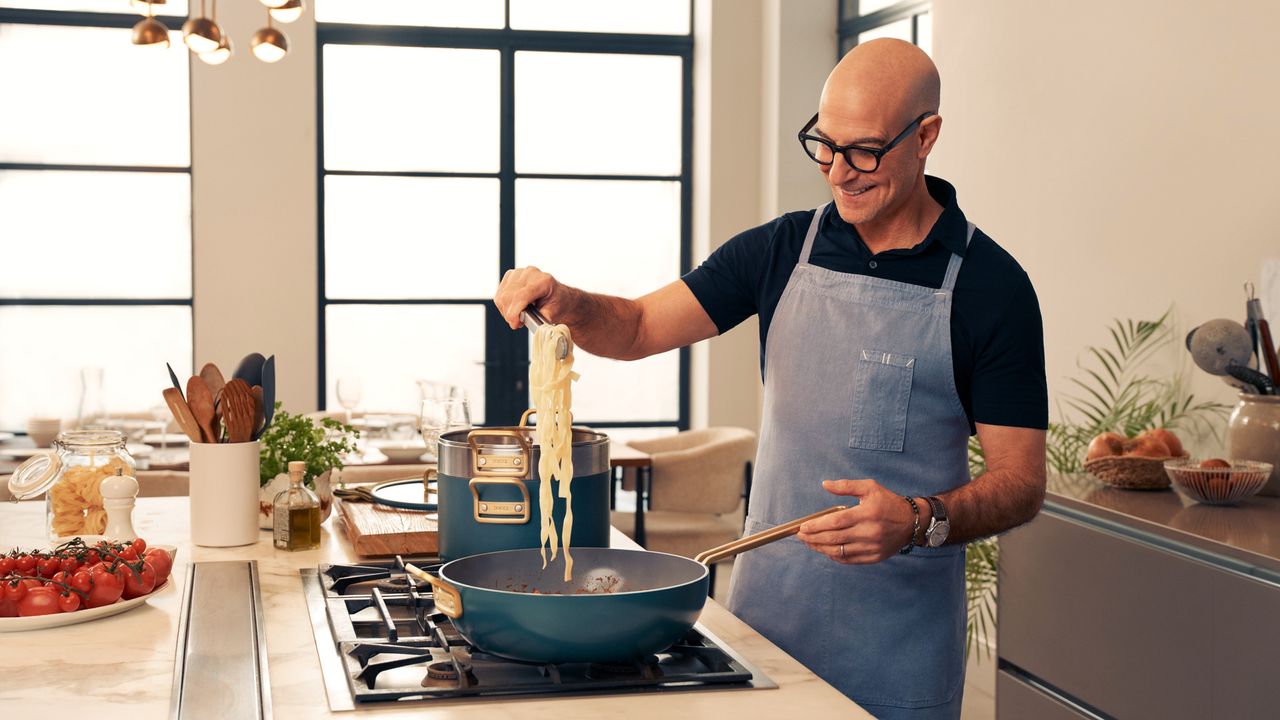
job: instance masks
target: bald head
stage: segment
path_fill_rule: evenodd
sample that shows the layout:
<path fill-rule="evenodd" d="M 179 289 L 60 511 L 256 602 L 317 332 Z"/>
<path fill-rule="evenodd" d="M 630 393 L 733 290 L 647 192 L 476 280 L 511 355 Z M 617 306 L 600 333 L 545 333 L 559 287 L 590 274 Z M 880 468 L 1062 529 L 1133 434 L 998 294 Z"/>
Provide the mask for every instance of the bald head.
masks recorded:
<path fill-rule="evenodd" d="M 896 39 L 884 38 L 859 44 L 843 57 L 829 76 L 823 90 L 819 108 L 819 114 L 870 113 L 883 116 L 888 123 L 896 123 L 913 118 L 925 112 L 937 113 L 939 108 L 940 81 L 936 66 L 926 53 L 911 43 Z"/>

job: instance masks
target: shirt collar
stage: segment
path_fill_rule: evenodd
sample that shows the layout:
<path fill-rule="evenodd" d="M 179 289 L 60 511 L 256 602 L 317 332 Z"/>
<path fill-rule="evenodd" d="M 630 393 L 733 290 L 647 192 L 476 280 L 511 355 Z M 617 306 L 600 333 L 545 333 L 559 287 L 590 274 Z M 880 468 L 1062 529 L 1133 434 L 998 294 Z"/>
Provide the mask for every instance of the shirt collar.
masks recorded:
<path fill-rule="evenodd" d="M 955 188 L 948 182 L 939 178 L 925 175 L 926 185 L 931 197 L 944 209 L 922 242 L 910 248 L 890 250 L 881 254 L 890 255 L 916 255 L 924 252 L 935 242 L 939 243 L 949 251 L 962 257 L 967 253 L 967 221 L 957 202 Z M 842 219 L 833 204 L 828 215 L 836 229 L 849 233 L 857 239 L 859 248 L 871 256 L 854 227 Z"/>

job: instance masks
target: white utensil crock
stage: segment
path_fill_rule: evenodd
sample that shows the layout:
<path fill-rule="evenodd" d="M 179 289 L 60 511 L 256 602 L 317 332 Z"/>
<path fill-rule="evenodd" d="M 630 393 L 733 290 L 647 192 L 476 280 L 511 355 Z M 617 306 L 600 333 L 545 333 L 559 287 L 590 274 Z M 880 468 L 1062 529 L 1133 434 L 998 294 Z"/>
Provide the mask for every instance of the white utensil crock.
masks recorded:
<path fill-rule="evenodd" d="M 191 539 L 194 544 L 207 547 L 230 547 L 256 543 L 260 537 L 258 518 L 259 504 L 259 462 L 260 443 L 190 443 L 190 483 Z"/>

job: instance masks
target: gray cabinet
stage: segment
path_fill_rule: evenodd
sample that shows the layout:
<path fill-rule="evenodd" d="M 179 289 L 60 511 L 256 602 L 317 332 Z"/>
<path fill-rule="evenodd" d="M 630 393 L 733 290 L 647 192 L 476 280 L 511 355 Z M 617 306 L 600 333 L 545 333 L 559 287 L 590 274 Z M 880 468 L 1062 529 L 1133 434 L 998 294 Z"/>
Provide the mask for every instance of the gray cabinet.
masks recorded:
<path fill-rule="evenodd" d="M 998 700 L 996 720 L 1093 720 L 1093 716 L 1086 714 L 1069 704 L 1025 682 L 1021 679 L 1005 671 L 998 671 L 996 681 L 996 691 Z"/>
<path fill-rule="evenodd" d="M 1182 719 L 1280 717 L 1280 682 L 1269 677 L 1280 664 L 1280 587 L 1111 529 L 1046 511 L 1031 523 L 1002 537 L 999 597 L 998 647 L 1000 659 L 1044 684 L 1114 718 Z M 996 694 L 1000 718 L 1041 717 L 1012 711 L 1006 703 L 1029 703 L 1027 692 L 1040 692 L 1009 675 Z M 1007 699 L 1001 695 L 1001 687 L 1014 687 Z"/>

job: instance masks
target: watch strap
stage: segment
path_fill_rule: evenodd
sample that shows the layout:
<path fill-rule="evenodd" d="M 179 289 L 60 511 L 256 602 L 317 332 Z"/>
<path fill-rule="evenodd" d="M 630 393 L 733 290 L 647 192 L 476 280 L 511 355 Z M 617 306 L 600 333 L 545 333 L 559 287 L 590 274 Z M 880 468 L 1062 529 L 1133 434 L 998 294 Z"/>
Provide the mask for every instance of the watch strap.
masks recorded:
<path fill-rule="evenodd" d="M 926 496 L 925 499 L 929 505 L 933 521 L 938 522 L 942 522 L 948 520 L 946 513 L 945 508 L 941 500 L 934 496 Z"/>

